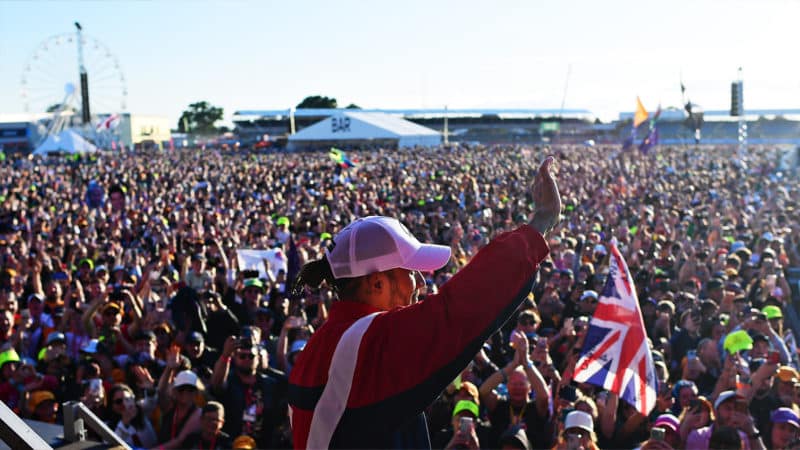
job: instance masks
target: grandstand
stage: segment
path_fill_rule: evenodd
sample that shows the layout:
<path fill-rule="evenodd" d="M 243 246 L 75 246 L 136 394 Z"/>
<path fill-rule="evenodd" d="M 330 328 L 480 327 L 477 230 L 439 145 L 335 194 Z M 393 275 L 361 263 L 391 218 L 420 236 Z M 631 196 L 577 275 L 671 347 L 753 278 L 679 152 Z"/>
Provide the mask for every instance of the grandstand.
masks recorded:
<path fill-rule="evenodd" d="M 479 142 L 487 144 L 525 144 L 560 143 L 579 144 L 591 139 L 598 143 L 619 143 L 629 136 L 633 112 L 620 113 L 618 120 L 603 124 L 590 111 L 583 109 L 463 109 L 365 109 L 358 111 L 388 113 L 444 133 L 447 118 L 447 134 L 450 142 Z M 293 119 L 295 132 L 341 111 L 334 109 L 301 109 L 297 110 L 253 110 L 237 111 L 232 118 L 242 145 L 250 146 L 266 138 L 282 147 L 292 128 Z M 748 142 L 752 144 L 783 144 L 800 145 L 800 110 L 753 110 L 747 112 Z M 687 113 L 683 109 L 669 108 L 663 111 L 657 123 L 660 143 L 672 145 L 694 144 L 694 129 L 689 126 Z M 708 144 L 731 144 L 737 142 L 737 117 L 730 116 L 728 111 L 705 111 L 701 142 Z M 646 135 L 648 123 L 644 123 L 637 131 L 639 140 Z"/>
<path fill-rule="evenodd" d="M 445 117 L 447 122 L 447 134 L 450 141 L 496 143 L 533 143 L 548 142 L 557 135 L 572 136 L 577 140 L 582 136 L 591 134 L 595 118 L 591 111 L 580 109 L 555 110 L 551 109 L 363 109 L 358 112 L 378 112 L 394 115 L 443 133 L 445 132 Z M 296 132 L 341 111 L 336 109 L 301 109 L 296 111 L 286 110 L 258 110 L 238 111 L 234 114 L 233 121 L 243 145 L 253 145 L 267 135 L 274 141 L 281 142 L 291 131 L 293 119 Z"/>
<path fill-rule="evenodd" d="M 748 140 L 749 144 L 781 144 L 800 145 L 800 110 L 792 109 L 773 110 L 765 110 L 750 110 L 746 112 L 745 119 L 747 124 Z M 704 119 L 701 142 L 708 144 L 733 144 L 737 142 L 738 128 L 738 117 L 731 116 L 729 111 L 716 110 L 704 112 Z M 689 126 L 687 113 L 681 109 L 672 108 L 662 112 L 661 116 L 658 121 L 659 140 L 660 144 L 689 144 L 694 143 L 694 130 Z M 623 139 L 629 135 L 634 112 L 620 113 L 617 123 L 620 132 L 619 139 Z M 642 138 L 646 132 L 647 124 L 640 126 L 638 133 Z"/>

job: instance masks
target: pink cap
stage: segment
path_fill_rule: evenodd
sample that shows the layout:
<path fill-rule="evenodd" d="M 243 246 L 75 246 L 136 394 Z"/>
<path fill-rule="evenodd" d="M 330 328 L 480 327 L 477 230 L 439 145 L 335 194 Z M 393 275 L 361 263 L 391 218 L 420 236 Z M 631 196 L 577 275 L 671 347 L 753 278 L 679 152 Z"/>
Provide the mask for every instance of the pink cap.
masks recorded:
<path fill-rule="evenodd" d="M 430 271 L 443 267 L 449 260 L 451 252 L 450 247 L 446 246 L 420 243 L 403 224 L 393 218 L 378 216 L 371 216 L 357 219 L 339 232 L 333 240 L 334 244 L 332 248 L 325 250 L 334 278 L 353 278 L 397 268 L 403 268 L 411 270 Z"/>
<path fill-rule="evenodd" d="M 653 426 L 658 427 L 666 427 L 671 429 L 676 432 L 680 429 L 680 423 L 679 419 L 675 416 L 671 414 L 661 414 L 656 420 Z"/>

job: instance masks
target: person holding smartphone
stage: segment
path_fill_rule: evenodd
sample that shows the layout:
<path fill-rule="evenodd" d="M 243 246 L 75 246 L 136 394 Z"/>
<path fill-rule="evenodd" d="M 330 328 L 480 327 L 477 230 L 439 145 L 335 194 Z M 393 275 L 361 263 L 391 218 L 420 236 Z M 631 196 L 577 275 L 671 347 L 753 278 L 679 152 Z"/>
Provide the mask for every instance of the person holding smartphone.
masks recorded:
<path fill-rule="evenodd" d="M 465 267 L 447 282 L 439 293 L 417 302 L 419 287 L 425 283 L 420 271 L 435 271 L 447 265 L 451 252 L 449 247 L 421 243 L 397 219 L 375 216 L 358 219 L 339 232 L 323 258 L 306 264 L 299 274 L 297 286 L 319 287 L 324 281 L 336 290 L 339 300 L 333 304 L 327 321 L 312 337 L 297 359 L 291 374 L 289 396 L 292 412 L 294 444 L 295 448 L 393 448 L 398 447 L 430 448 L 424 410 L 464 368 L 487 340 L 524 300 L 531 289 L 538 265 L 550 252 L 543 236 L 559 221 L 561 201 L 555 179 L 549 171 L 554 160 L 551 156 L 542 163 L 535 177 L 532 197 L 537 207 L 529 224 L 497 236 L 477 253 Z"/>
<path fill-rule="evenodd" d="M 444 429 L 434 436 L 432 443 L 432 448 L 458 449 L 476 449 L 481 448 L 481 443 L 486 443 L 485 435 L 488 430 L 486 426 L 479 420 L 479 406 L 471 400 L 460 400 L 455 404 L 449 429 Z"/>
<path fill-rule="evenodd" d="M 585 412 L 576 410 L 569 412 L 566 416 L 564 423 L 564 429 L 560 436 L 557 444 L 554 448 L 557 450 L 600 450 L 596 443 L 597 439 L 594 430 L 594 423 L 591 415 Z"/>

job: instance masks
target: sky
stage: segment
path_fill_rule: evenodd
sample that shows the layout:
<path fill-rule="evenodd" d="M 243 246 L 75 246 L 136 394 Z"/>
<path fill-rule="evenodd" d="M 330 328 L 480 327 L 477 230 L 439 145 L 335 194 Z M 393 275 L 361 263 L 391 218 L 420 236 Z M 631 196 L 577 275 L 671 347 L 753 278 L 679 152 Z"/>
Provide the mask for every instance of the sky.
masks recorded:
<path fill-rule="evenodd" d="M 25 105 L 20 94 L 24 75 L 40 109 L 42 102 L 57 103 L 63 96 L 63 84 L 78 78 L 75 46 L 50 44 L 45 52 L 36 49 L 51 36 L 74 32 L 73 21 L 80 21 L 87 36 L 101 45 L 91 47 L 90 92 L 113 106 L 127 88 L 127 111 L 135 114 L 162 115 L 175 122 L 188 104 L 202 99 L 224 108 L 227 120 L 235 110 L 290 108 L 310 94 L 335 97 L 341 107 L 351 103 L 367 108 L 561 108 L 587 109 L 606 122 L 634 108 L 637 95 L 647 109 L 681 105 L 680 79 L 690 99 L 710 111 L 730 107 L 730 83 L 743 67 L 745 109 L 800 108 L 800 62 L 796 48 L 800 1 L 776 0 L 562 1 L 434 1 L 430 0 L 376 1 L 141 1 L 19 2 L 4 0 L 0 2 L 0 114 L 24 112 Z M 115 58 L 120 70 L 101 62 Z"/>

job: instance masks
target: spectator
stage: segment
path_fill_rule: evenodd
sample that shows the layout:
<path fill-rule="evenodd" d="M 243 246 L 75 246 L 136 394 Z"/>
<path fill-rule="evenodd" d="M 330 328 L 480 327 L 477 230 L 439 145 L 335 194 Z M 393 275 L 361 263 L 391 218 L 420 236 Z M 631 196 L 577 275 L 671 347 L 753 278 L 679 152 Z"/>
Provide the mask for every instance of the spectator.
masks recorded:
<path fill-rule="evenodd" d="M 259 447 L 268 447 L 276 438 L 282 423 L 282 415 L 286 408 L 285 399 L 286 381 L 284 377 L 272 373 L 268 374 L 258 371 L 260 349 L 250 337 L 230 337 L 226 340 L 220 359 L 216 362 L 211 382 L 216 397 L 222 399 L 224 410 L 230 412 L 222 430 L 232 437 L 244 434 L 253 437 Z"/>
<path fill-rule="evenodd" d="M 452 413 L 452 418 L 448 428 L 440 431 L 434 442 L 434 447 L 447 449 L 460 448 L 465 448 L 476 449 L 481 448 L 481 441 L 486 442 L 486 433 L 489 429 L 479 419 L 479 406 L 473 400 L 461 400 L 456 403 Z"/>
<path fill-rule="evenodd" d="M 566 415 L 563 432 L 559 437 L 558 442 L 554 449 L 561 450 L 573 449 L 582 450 L 598 450 L 599 448 L 596 443 L 596 438 L 594 432 L 594 426 L 593 421 L 590 415 L 581 411 L 573 411 Z"/>
<path fill-rule="evenodd" d="M 118 384 L 113 386 L 109 392 L 110 411 L 108 424 L 120 438 L 132 447 L 149 448 L 156 446 L 158 439 L 155 431 L 149 419 L 140 406 L 136 402 L 134 393 L 127 385 Z"/>
<path fill-rule="evenodd" d="M 202 408 L 201 425 L 201 431 L 190 434 L 184 442 L 184 447 L 189 448 L 208 449 L 213 450 L 235 448 L 245 448 L 243 447 L 233 447 L 233 442 L 230 436 L 222 431 L 225 421 L 225 413 L 223 405 L 215 401 L 210 401 Z"/>
<path fill-rule="evenodd" d="M 488 409 L 493 433 L 489 440 L 489 445 L 494 446 L 499 444 L 500 435 L 510 427 L 524 424 L 529 441 L 548 447 L 549 443 L 544 433 L 545 427 L 549 418 L 550 400 L 549 388 L 543 377 L 529 356 L 527 336 L 516 330 L 512 336 L 515 352 L 514 360 L 490 377 L 482 384 L 480 390 L 482 403 Z M 508 396 L 498 395 L 494 388 L 501 382 L 507 386 Z M 532 393 L 535 400 L 531 400 Z"/>
<path fill-rule="evenodd" d="M 719 395 L 714 405 L 716 420 L 712 425 L 691 431 L 686 439 L 686 448 L 704 449 L 715 448 L 719 445 L 727 446 L 736 440 L 729 437 L 728 429 L 736 430 L 744 449 L 765 449 L 760 433 L 755 427 L 754 421 L 747 411 L 747 404 L 733 391 L 725 391 Z M 722 429 L 717 436 L 716 443 L 710 441 L 718 429 Z"/>
<path fill-rule="evenodd" d="M 161 446 L 165 448 L 184 448 L 184 442 L 190 434 L 201 429 L 201 409 L 197 407 L 196 402 L 198 393 L 203 387 L 197 376 L 192 371 L 184 370 L 176 374 L 172 385 L 172 398 L 171 407 L 166 409 L 162 417 L 158 440 Z"/>
<path fill-rule="evenodd" d="M 774 449 L 788 449 L 797 445 L 797 441 L 800 430 L 800 418 L 796 412 L 790 408 L 782 407 L 773 411 L 770 418 L 769 432 L 765 441 L 767 448 Z"/>
<path fill-rule="evenodd" d="M 28 407 L 27 408 L 30 413 L 30 418 L 37 421 L 49 423 L 56 423 L 57 417 L 59 410 L 59 405 L 56 401 L 54 394 L 52 392 L 45 390 L 39 390 L 29 393 Z"/>

